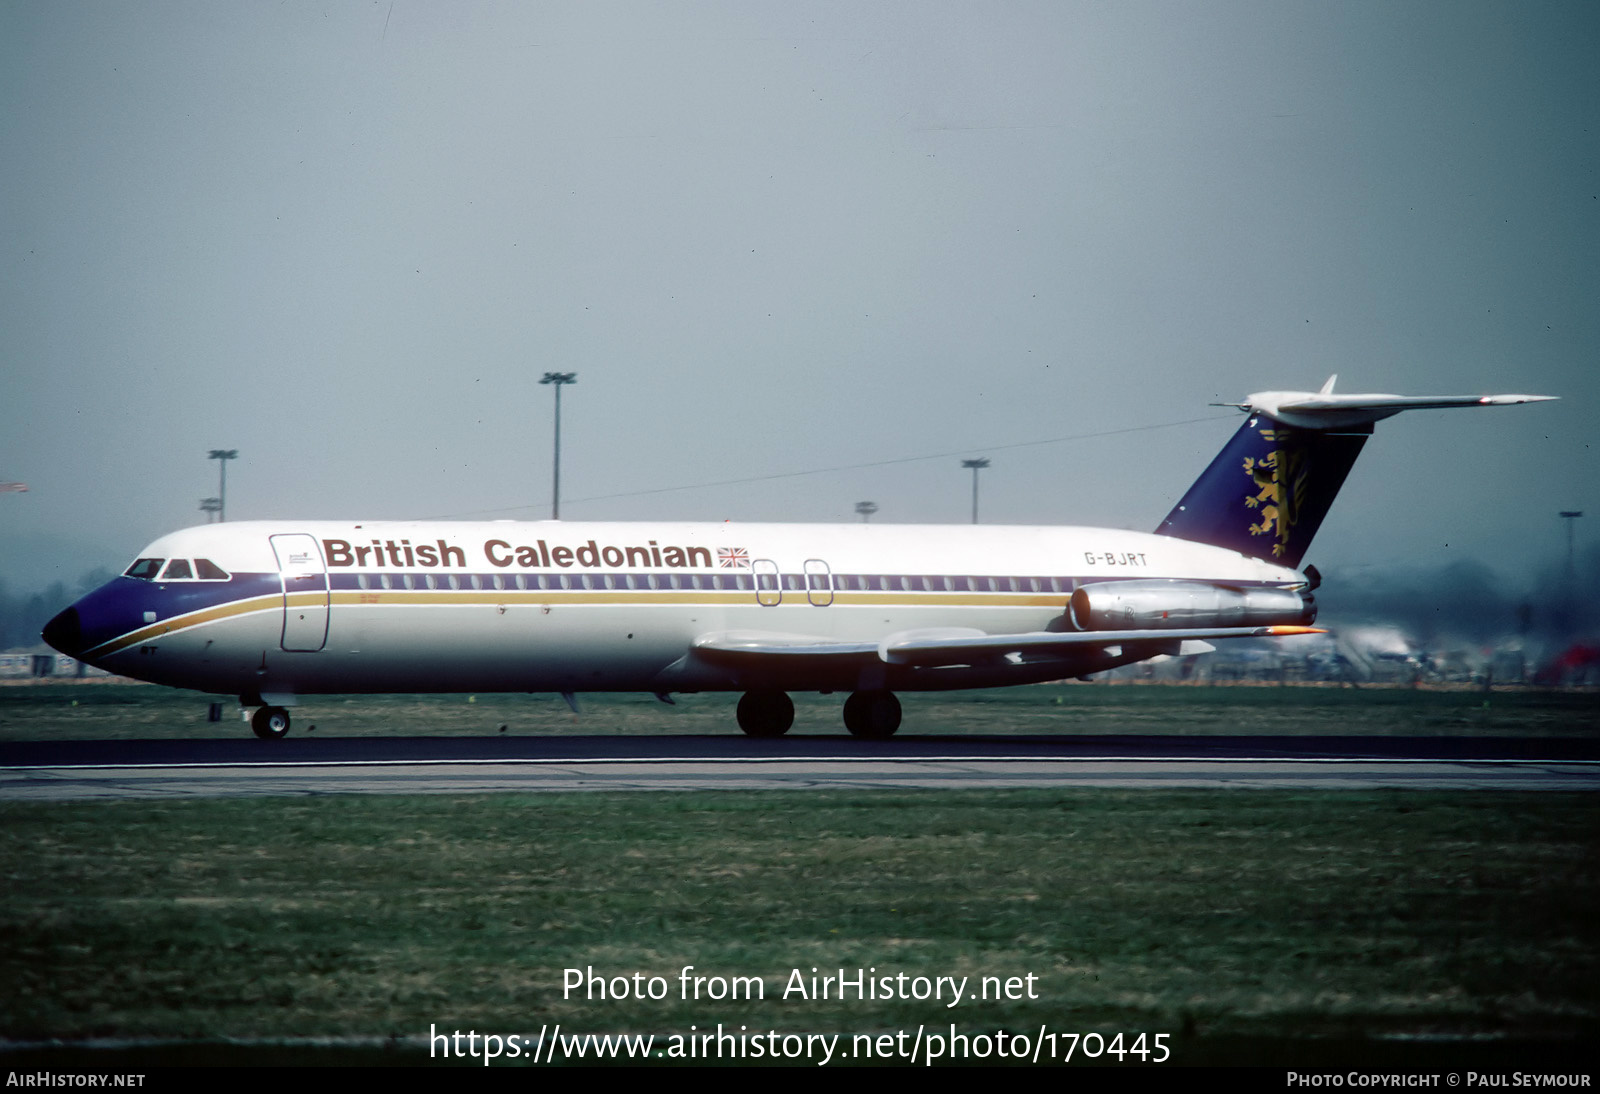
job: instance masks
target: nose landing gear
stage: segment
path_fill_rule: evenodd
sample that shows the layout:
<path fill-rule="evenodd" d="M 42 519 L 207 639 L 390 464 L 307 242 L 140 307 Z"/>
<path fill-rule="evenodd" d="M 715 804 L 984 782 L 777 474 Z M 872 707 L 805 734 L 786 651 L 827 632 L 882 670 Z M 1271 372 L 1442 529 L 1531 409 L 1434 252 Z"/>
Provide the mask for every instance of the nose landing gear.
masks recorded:
<path fill-rule="evenodd" d="M 256 737 L 264 739 L 278 739 L 286 736 L 289 731 L 291 723 L 288 711 L 282 707 L 270 706 L 263 706 L 256 711 L 251 719 L 251 726 Z"/>

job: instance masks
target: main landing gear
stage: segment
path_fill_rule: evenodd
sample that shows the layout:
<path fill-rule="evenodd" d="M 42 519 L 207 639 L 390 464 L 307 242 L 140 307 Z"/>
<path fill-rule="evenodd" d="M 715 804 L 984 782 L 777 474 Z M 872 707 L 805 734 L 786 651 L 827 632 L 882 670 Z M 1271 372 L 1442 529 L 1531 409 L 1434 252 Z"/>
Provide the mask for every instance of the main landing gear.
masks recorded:
<path fill-rule="evenodd" d="M 853 693 L 843 707 L 843 719 L 846 727 L 853 736 L 865 739 L 886 739 L 892 736 L 900 726 L 902 718 L 901 704 L 892 692 L 885 690 L 865 690 Z M 794 718 L 794 704 L 785 692 L 773 689 L 747 691 L 738 703 L 737 717 L 740 728 L 749 736 L 767 738 L 780 737 L 791 728 Z"/>
<path fill-rule="evenodd" d="M 737 705 L 737 718 L 741 729 L 751 737 L 772 738 L 784 735 L 792 726 L 794 714 L 793 702 L 785 692 L 774 690 L 756 690 L 745 693 Z"/>
<path fill-rule="evenodd" d="M 843 719 L 846 727 L 853 736 L 866 739 L 887 739 L 895 733 L 901 724 L 902 714 L 901 704 L 892 692 L 885 690 L 867 690 L 854 692 L 847 700 L 843 709 Z"/>
<path fill-rule="evenodd" d="M 263 706 L 256 711 L 251 719 L 252 730 L 259 739 L 278 739 L 286 736 L 289 731 L 291 722 L 288 711 L 282 707 L 270 706 Z"/>

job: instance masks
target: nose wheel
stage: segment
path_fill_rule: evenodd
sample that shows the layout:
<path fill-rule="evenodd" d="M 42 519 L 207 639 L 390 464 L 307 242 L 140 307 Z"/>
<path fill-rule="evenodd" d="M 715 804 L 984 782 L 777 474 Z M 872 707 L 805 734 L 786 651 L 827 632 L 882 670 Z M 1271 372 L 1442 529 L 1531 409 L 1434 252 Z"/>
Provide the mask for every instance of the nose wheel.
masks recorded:
<path fill-rule="evenodd" d="M 259 739 L 278 739 L 286 736 L 289 731 L 291 722 L 288 711 L 282 707 L 264 706 L 256 711 L 251 719 L 252 730 Z"/>

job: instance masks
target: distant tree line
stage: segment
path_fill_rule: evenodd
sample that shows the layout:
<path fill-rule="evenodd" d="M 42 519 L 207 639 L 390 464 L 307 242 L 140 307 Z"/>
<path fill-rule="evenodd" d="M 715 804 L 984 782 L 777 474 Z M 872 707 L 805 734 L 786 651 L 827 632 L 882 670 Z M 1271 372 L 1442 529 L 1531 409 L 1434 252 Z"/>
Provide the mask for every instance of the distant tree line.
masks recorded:
<path fill-rule="evenodd" d="M 102 566 L 84 573 L 72 587 L 58 580 L 39 592 L 13 594 L 4 582 L 0 580 L 0 650 L 32 650 L 42 646 L 41 631 L 47 622 L 79 597 L 110 580 L 114 575 Z"/>
<path fill-rule="evenodd" d="M 1424 647 L 1448 638 L 1489 644 L 1512 637 L 1559 643 L 1600 636 L 1600 545 L 1578 553 L 1570 573 L 1565 558 L 1539 566 L 1528 585 L 1510 581 L 1481 563 L 1466 559 L 1437 566 L 1330 573 L 1316 596 L 1320 608 L 1319 623 L 1358 622 L 1395 625 Z"/>

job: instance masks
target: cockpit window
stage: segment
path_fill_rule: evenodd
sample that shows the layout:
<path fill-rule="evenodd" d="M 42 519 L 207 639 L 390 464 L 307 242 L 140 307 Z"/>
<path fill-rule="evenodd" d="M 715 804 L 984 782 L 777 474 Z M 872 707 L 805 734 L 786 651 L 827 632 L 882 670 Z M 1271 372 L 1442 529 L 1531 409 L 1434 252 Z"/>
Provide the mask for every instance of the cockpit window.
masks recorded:
<path fill-rule="evenodd" d="M 230 575 L 208 559 L 199 558 L 194 560 L 195 569 L 198 577 L 203 580 L 228 580 Z"/>
<path fill-rule="evenodd" d="M 135 561 L 125 572 L 125 576 L 146 580 L 154 580 L 165 560 L 158 558 L 142 558 Z"/>
<path fill-rule="evenodd" d="M 184 559 L 174 559 L 168 563 L 162 575 L 162 580 L 185 580 L 192 578 L 192 572 L 189 561 Z"/>

